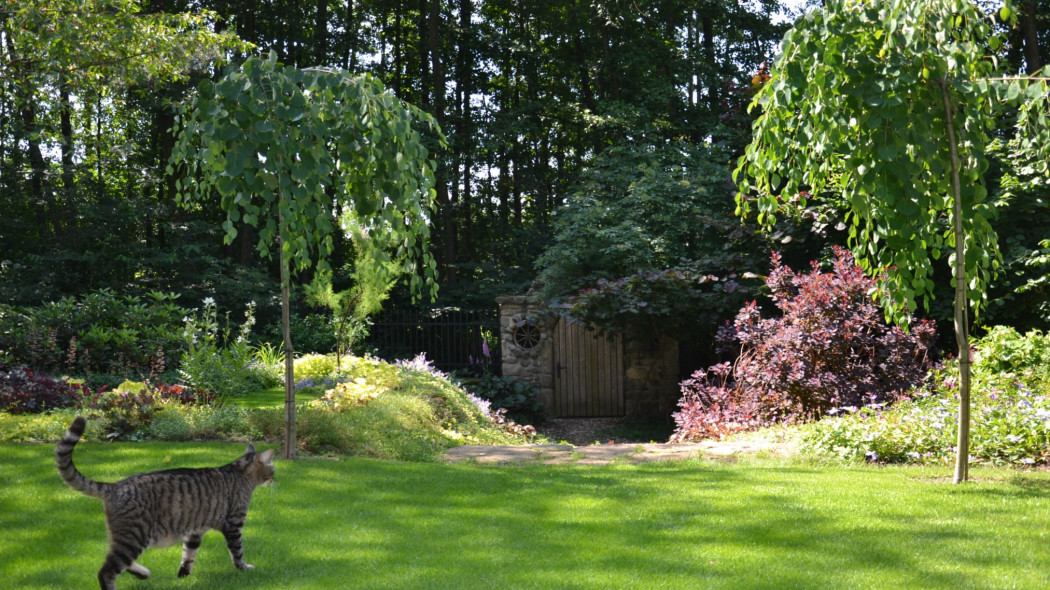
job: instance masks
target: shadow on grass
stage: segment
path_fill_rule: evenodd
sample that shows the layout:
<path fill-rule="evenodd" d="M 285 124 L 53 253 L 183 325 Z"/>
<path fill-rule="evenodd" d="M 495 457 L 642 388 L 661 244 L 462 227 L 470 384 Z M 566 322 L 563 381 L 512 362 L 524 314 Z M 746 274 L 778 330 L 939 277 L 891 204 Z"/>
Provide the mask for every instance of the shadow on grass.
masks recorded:
<path fill-rule="evenodd" d="M 258 567 L 252 572 L 234 571 L 220 535 L 207 534 L 193 577 L 176 582 L 179 548 L 147 551 L 142 561 L 155 575 L 147 582 L 121 577 L 124 588 L 456 588 L 633 588 L 1046 587 L 1050 581 L 1046 531 L 1050 528 L 1044 477 L 1023 475 L 1021 480 L 956 487 L 917 481 L 904 469 L 803 467 L 777 462 L 728 465 L 697 461 L 603 467 L 526 465 L 506 467 L 311 459 L 278 463 L 275 486 L 257 490 L 245 532 L 246 559 Z M 0 454 L 0 497 L 0 574 L 20 588 L 91 587 L 105 551 L 105 532 L 100 503 L 67 489 L 55 474 L 49 445 L 2 445 Z M 220 464 L 241 453 L 239 444 L 86 444 L 76 455 L 79 467 L 91 477 L 110 481 L 145 469 Z"/>

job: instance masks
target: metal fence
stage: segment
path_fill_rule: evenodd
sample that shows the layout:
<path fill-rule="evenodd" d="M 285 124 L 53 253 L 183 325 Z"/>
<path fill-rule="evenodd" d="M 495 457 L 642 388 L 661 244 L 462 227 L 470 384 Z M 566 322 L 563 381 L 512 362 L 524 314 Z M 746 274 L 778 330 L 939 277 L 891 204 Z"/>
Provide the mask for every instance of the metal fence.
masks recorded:
<path fill-rule="evenodd" d="M 422 353 L 439 369 L 446 371 L 476 367 L 481 364 L 489 364 L 491 369 L 498 372 L 500 364 L 498 339 L 499 335 L 499 309 L 472 310 L 446 309 L 397 309 L 381 312 L 374 320 L 367 342 L 382 359 L 391 360 L 412 358 Z M 484 344 L 486 336 L 497 343 L 490 346 L 486 357 Z"/>

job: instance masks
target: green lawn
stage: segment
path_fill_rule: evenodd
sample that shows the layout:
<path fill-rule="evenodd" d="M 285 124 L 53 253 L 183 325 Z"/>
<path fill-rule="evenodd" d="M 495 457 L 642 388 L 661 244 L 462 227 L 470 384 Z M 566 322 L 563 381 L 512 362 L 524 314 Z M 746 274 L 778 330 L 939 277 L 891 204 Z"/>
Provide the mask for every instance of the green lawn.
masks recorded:
<path fill-rule="evenodd" d="M 286 394 L 283 386 L 256 391 L 246 395 L 232 398 L 230 402 L 246 408 L 269 408 L 284 407 Z M 300 403 L 316 399 L 323 395 L 323 391 L 315 391 L 312 393 L 305 391 L 300 391 L 296 393 L 296 401 Z"/>
<path fill-rule="evenodd" d="M 1050 474 L 975 470 L 978 481 L 964 486 L 951 486 L 947 469 L 808 466 L 769 460 L 735 464 L 694 461 L 673 464 L 497 467 L 389 462 L 360 459 L 308 459 L 278 463 L 275 486 L 257 490 L 245 533 L 246 559 L 258 569 L 246 573 L 233 569 L 219 533 L 208 533 L 191 578 L 176 580 L 180 548 L 149 549 L 141 561 L 155 573 L 147 582 L 123 575 L 118 584 L 123 589 L 464 588 L 641 589 L 672 588 L 1050 588 Z M 106 548 L 101 504 L 64 487 L 54 470 L 51 445 L 0 444 L 0 579 L 7 588 L 92 588 Z M 228 444 L 81 444 L 75 456 L 86 475 L 105 480 L 154 468 L 216 464 L 240 453 L 242 447 Z"/>

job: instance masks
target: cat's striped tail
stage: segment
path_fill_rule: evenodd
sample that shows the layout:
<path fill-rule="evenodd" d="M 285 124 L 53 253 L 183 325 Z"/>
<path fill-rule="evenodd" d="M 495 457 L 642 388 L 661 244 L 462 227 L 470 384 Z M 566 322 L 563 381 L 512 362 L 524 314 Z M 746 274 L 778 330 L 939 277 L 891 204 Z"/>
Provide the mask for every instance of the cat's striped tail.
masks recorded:
<path fill-rule="evenodd" d="M 55 449 L 55 459 L 58 472 L 67 485 L 76 490 L 93 497 L 104 498 L 107 484 L 90 480 L 78 471 L 73 462 L 72 457 L 74 448 L 84 433 L 86 422 L 84 418 L 78 416 L 64 435 Z"/>

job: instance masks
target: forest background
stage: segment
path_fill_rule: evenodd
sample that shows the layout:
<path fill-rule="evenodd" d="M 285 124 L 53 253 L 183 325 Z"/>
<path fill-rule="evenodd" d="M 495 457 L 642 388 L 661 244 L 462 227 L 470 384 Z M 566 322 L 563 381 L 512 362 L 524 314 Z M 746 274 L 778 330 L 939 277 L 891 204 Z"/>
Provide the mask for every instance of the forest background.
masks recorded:
<path fill-rule="evenodd" d="M 760 293 L 761 282 L 743 277 L 767 272 L 771 249 L 799 269 L 846 242 L 840 213 L 832 203 L 814 207 L 804 219 L 786 220 L 770 235 L 756 235 L 736 219 L 731 169 L 751 138 L 750 101 L 799 9 L 773 0 L 612 0 L 607 2 L 478 0 L 147 1 L 6 0 L 0 14 L 0 305 L 33 305 L 105 289 L 117 294 L 178 293 L 180 304 L 191 308 L 208 296 L 230 311 L 256 301 L 262 326 L 276 324 L 278 268 L 256 252 L 257 232 L 244 224 L 231 244 L 223 244 L 225 213 L 216 200 L 189 211 L 175 205 L 180 168 L 165 170 L 174 142 L 176 105 L 191 99 L 200 80 L 222 75 L 215 58 L 232 63 L 273 50 L 281 62 L 300 67 L 335 67 L 376 76 L 399 97 L 432 114 L 447 136 L 447 149 L 431 138 L 437 178 L 431 248 L 437 259 L 441 287 L 436 306 L 492 309 L 496 296 L 534 289 L 599 324 L 621 327 L 625 320 L 693 342 L 710 342 L 719 324 Z M 992 146 L 990 180 L 1004 262 L 979 321 L 1025 328 L 1050 328 L 1050 221 L 1047 184 L 1020 150 L 1005 141 Z M 131 47 L 122 36 L 137 26 L 148 37 L 150 16 L 214 11 L 186 26 L 222 36 L 177 54 L 91 52 L 95 46 Z M 1017 73 L 1037 71 L 1050 51 L 1050 0 L 1019 2 L 1019 23 L 1000 56 Z M 349 288 L 356 258 L 350 235 L 335 241 L 331 262 L 336 288 Z M 946 267 L 937 282 L 944 290 L 922 314 L 942 321 L 951 317 L 950 283 Z M 412 306 L 407 288 L 396 290 L 387 307 Z M 300 293 L 295 313 L 301 319 L 312 311 Z M 313 279 L 309 271 L 296 277 L 301 286 Z"/>

